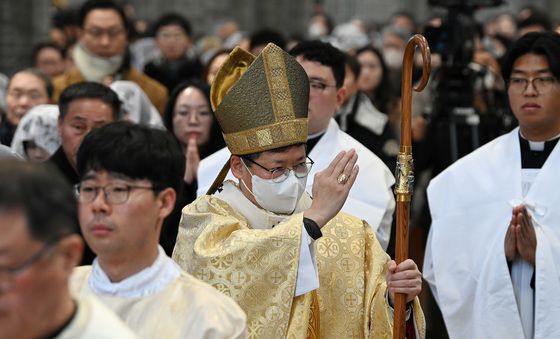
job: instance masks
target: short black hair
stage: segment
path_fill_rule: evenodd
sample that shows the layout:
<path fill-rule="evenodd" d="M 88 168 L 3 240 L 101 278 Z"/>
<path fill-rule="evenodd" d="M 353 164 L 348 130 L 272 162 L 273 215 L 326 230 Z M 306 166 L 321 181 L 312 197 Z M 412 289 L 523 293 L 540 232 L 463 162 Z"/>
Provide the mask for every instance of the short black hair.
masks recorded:
<path fill-rule="evenodd" d="M 54 43 L 50 41 L 46 41 L 44 42 L 40 42 L 35 45 L 34 46 L 32 50 L 32 58 L 31 60 L 33 65 L 36 66 L 38 56 L 40 52 L 44 49 L 53 49 L 57 51 L 60 55 L 63 60 L 65 56 L 65 55 L 64 51 L 57 45 Z"/>
<path fill-rule="evenodd" d="M 71 85 L 64 89 L 59 98 L 59 120 L 63 120 L 68 111 L 69 106 L 72 101 L 79 99 L 98 99 L 109 105 L 112 109 L 113 117 L 115 121 L 119 119 L 121 107 L 121 103 L 117 94 L 109 87 L 99 83 L 87 81 L 83 81 Z"/>
<path fill-rule="evenodd" d="M 184 17 L 177 13 L 167 13 L 158 18 L 158 19 L 153 25 L 152 32 L 155 37 L 160 28 L 164 26 L 172 25 L 176 25 L 180 26 L 187 36 L 191 37 L 192 33 L 192 27 L 190 22 Z"/>
<path fill-rule="evenodd" d="M 273 43 L 283 49 L 285 49 L 286 41 L 283 35 L 279 31 L 269 28 L 264 28 L 253 32 L 250 36 L 250 49 L 257 47 L 255 46 L 265 45 L 269 43 Z"/>
<path fill-rule="evenodd" d="M 356 79 L 356 81 L 361 72 L 361 66 L 357 59 L 355 55 L 353 55 L 347 54 L 345 63 L 346 65 L 354 75 Z"/>
<path fill-rule="evenodd" d="M 31 74 L 43 81 L 47 95 L 50 99 L 52 97 L 54 89 L 53 84 L 51 78 L 39 69 L 37 68 L 27 68 L 22 70 L 15 73 L 8 81 L 6 88 L 7 89 L 9 88 L 12 80 L 16 74 L 25 73 Z"/>
<path fill-rule="evenodd" d="M 512 44 L 502 63 L 502 74 L 505 81 L 509 81 L 515 61 L 520 57 L 527 54 L 543 55 L 547 60 L 552 74 L 558 79 L 560 79 L 560 34 L 553 32 L 530 32 L 520 38 Z"/>
<path fill-rule="evenodd" d="M 167 131 L 122 121 L 108 124 L 93 130 L 84 138 L 77 155 L 77 171 L 82 180 L 89 171 L 105 170 L 109 172 L 122 174 L 134 180 L 149 180 L 158 191 L 170 187 L 179 193 L 183 181 L 185 170 L 185 157 L 177 140 Z"/>
<path fill-rule="evenodd" d="M 533 9 L 532 13 L 527 18 L 520 20 L 517 24 L 517 29 L 520 30 L 527 27 L 536 25 L 541 26 L 547 31 L 549 31 L 552 29 L 552 25 L 551 21 L 549 17 L 546 13 L 536 9 Z"/>
<path fill-rule="evenodd" d="M 72 187 L 52 165 L 45 163 L 39 164 L 15 160 L 5 160 L 0 160 L 0 208 L 1 212 L 10 211 L 21 211 L 26 219 L 28 229 L 32 238 L 41 242 L 48 242 L 70 234 L 78 234 L 79 230 L 77 214 L 77 205 Z"/>
<path fill-rule="evenodd" d="M 65 27 L 78 26 L 77 19 L 77 11 L 74 9 L 65 9 L 61 10 L 57 10 L 53 15 L 51 19 L 51 26 L 60 29 L 64 29 Z"/>
<path fill-rule="evenodd" d="M 338 88 L 342 87 L 345 75 L 345 54 L 341 51 L 333 46 L 329 43 L 316 40 L 311 41 L 304 41 L 299 43 L 293 48 L 288 53 L 295 57 L 302 56 L 305 60 L 318 62 L 323 65 L 331 68 Z"/>
<path fill-rule="evenodd" d="M 116 11 L 121 18 L 124 27 L 129 34 L 130 30 L 130 26 L 127 19 L 123 8 L 112 0 L 87 0 L 80 8 L 78 14 L 78 21 L 79 27 L 83 29 L 85 22 L 86 18 L 91 11 L 100 9 L 107 10 L 107 9 Z"/>

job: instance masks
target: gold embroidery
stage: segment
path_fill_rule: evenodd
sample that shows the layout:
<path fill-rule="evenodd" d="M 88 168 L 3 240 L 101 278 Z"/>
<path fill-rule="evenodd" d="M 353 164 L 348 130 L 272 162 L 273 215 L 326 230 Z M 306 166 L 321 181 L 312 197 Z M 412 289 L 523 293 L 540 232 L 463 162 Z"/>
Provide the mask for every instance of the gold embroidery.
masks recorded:
<path fill-rule="evenodd" d="M 280 122 L 270 125 L 262 126 L 236 133 L 224 134 L 224 137 L 232 154 L 249 154 L 264 151 L 270 149 L 298 143 L 305 143 L 307 139 L 307 119 L 298 119 L 285 122 Z"/>
<path fill-rule="evenodd" d="M 323 237 L 315 242 L 316 256 L 320 287 L 316 292 L 319 309 L 318 319 L 314 316 L 315 302 L 312 292 L 294 298 L 302 223 L 302 214 L 295 215 L 269 230 L 253 230 L 249 228 L 246 219 L 220 199 L 212 196 L 203 196 L 184 208 L 173 258 L 181 267 L 234 298 L 247 314 L 249 338 L 307 338 L 374 338 L 392 338 L 393 319 L 386 303 L 386 264 L 389 259 L 377 241 L 371 228 L 367 223 L 341 212 L 322 228 Z M 425 324 L 418 300 L 415 300 L 413 314 L 421 339 L 425 334 Z M 229 258 L 233 260 L 216 260 L 217 257 Z"/>
<path fill-rule="evenodd" d="M 294 118 L 295 114 L 291 97 L 290 88 L 286 71 L 286 67 L 284 61 L 284 54 L 278 46 L 272 45 L 270 48 L 272 52 L 263 54 L 263 61 L 272 104 L 273 113 L 276 121 L 281 122 L 289 121 Z"/>
<path fill-rule="evenodd" d="M 256 58 L 238 47 L 229 55 L 213 83 L 211 93 L 212 103 L 226 143 L 232 154 L 243 155 L 259 152 L 290 145 L 307 142 L 307 120 L 309 85 L 308 78 L 305 71 L 293 57 L 274 44 L 268 44 Z"/>
<path fill-rule="evenodd" d="M 320 311 L 319 304 L 318 295 L 316 290 L 311 292 L 312 298 L 310 310 L 311 310 L 310 320 L 309 322 L 307 336 L 308 339 L 318 339 L 321 333 L 320 328 Z"/>

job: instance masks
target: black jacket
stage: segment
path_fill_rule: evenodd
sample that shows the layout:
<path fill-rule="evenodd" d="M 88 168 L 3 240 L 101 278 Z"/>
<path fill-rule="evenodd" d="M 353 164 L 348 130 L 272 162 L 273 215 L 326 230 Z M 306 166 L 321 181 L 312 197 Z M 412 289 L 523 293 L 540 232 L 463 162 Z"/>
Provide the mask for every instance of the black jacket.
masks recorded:
<path fill-rule="evenodd" d="M 172 63 L 161 58 L 152 61 L 147 64 L 144 69 L 144 73 L 147 75 L 163 84 L 168 90 L 170 94 L 178 84 L 192 78 L 200 79 L 202 75 L 203 67 L 198 59 L 190 59 L 186 57 L 184 59 Z"/>

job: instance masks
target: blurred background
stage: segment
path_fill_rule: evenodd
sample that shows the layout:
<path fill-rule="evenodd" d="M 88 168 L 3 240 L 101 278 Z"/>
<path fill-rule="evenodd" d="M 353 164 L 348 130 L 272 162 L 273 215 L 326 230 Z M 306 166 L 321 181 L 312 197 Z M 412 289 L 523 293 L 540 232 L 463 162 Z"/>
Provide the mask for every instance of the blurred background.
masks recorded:
<path fill-rule="evenodd" d="M 336 117 L 341 128 L 364 144 L 382 159 L 391 170 L 395 168 L 400 128 L 400 80 L 404 47 L 412 34 L 421 32 L 428 40 L 432 53 L 432 73 L 429 86 L 422 92 L 413 96 L 413 145 L 415 157 L 415 192 L 411 213 L 411 256 L 421 267 L 426 239 L 431 222 L 425 200 L 425 189 L 429 180 L 457 159 L 496 137 L 512 129 L 516 125 L 507 103 L 504 84 L 500 71 L 500 63 L 509 45 L 521 35 L 534 30 L 560 30 L 560 0 L 235 0 L 115 0 L 124 7 L 131 33 L 126 46 L 132 66 L 150 76 L 150 61 L 165 65 L 173 76 L 158 78 L 171 92 L 179 80 L 195 77 L 210 83 L 223 58 L 218 62 L 219 55 L 236 46 L 242 46 L 257 54 L 266 42 L 273 42 L 287 49 L 303 39 L 319 39 L 331 42 L 350 56 L 346 66 L 347 81 L 344 86 L 350 94 Z M 43 72 L 53 79 L 73 67 L 72 51 L 78 36 L 76 12 L 84 0 L 0 0 L 0 117 L 4 116 L 7 79 L 17 71 L 33 66 L 41 68 L 39 50 L 50 49 L 60 67 L 53 68 L 46 53 Z M 361 97 L 387 116 L 387 122 L 381 133 L 371 126 L 352 130 L 353 121 Z M 447 338 L 446 330 L 436 305 L 426 285 L 420 298 L 427 320 L 428 338 Z M 162 15 L 173 12 L 185 16 L 191 28 L 177 33 L 154 32 L 152 26 Z M 180 74 L 171 55 L 179 44 L 179 60 L 185 63 L 185 74 Z M 386 252 L 393 254 L 394 234 Z M 413 76 L 418 79 L 420 71 L 418 62 Z M 45 41 L 56 46 L 44 46 Z"/>
<path fill-rule="evenodd" d="M 426 22 L 437 10 L 428 4 L 428 0 L 238 0 L 232 1 L 222 0 L 129 0 L 119 2 L 127 6 L 129 16 L 138 23 L 140 28 L 148 28 L 149 23 L 165 12 L 175 11 L 184 15 L 192 22 L 194 38 L 216 33 L 220 24 L 230 20 L 236 21 L 243 32 L 250 32 L 263 27 L 273 27 L 287 36 L 299 35 L 304 37 L 308 28 L 309 20 L 313 13 L 321 10 L 328 14 L 335 25 L 355 19 L 362 20 L 370 30 L 387 23 L 393 13 L 404 9 L 413 14 L 419 24 Z M 36 43 L 47 39 L 56 13 L 62 9 L 78 8 L 83 0 L 1 0 L 0 5 L 0 72 L 8 75 L 30 64 L 32 46 Z M 529 5 L 543 9 L 555 20 L 560 18 L 560 1 L 550 0 L 508 0 L 503 5 L 487 9 L 476 10 L 476 18 L 482 22 L 499 13 L 516 13 L 524 6 Z M 64 18 L 59 16 L 56 25 L 63 25 Z"/>

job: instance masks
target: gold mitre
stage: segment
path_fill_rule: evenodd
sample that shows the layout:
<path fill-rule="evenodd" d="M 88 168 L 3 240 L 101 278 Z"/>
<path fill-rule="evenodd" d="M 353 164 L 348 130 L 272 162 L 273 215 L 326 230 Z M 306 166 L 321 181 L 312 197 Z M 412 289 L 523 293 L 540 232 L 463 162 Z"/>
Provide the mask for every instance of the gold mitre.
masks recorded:
<path fill-rule="evenodd" d="M 307 139 L 307 117 L 309 93 L 309 82 L 305 71 L 294 58 L 279 47 L 270 42 L 257 57 L 238 47 L 233 50 L 218 72 L 211 87 L 211 103 L 220 126 L 227 146 L 232 154 L 243 155 L 260 152 L 299 143 L 305 143 Z"/>

